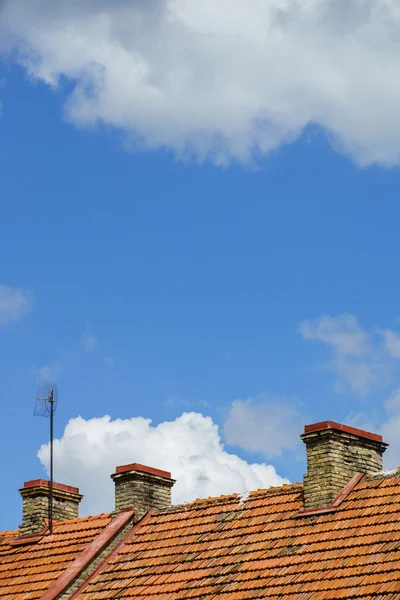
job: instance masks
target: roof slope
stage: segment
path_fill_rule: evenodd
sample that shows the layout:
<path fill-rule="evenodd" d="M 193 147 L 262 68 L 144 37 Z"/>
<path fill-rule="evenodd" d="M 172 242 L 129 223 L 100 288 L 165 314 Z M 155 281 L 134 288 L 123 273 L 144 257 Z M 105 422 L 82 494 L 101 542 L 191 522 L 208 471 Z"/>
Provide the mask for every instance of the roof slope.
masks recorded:
<path fill-rule="evenodd" d="M 0 597 L 9 600 L 30 600 L 39 599 L 50 586 L 88 545 L 111 521 L 110 515 L 103 514 L 98 516 L 60 522 L 55 521 L 53 527 L 53 533 L 44 535 L 40 540 L 28 545 L 12 545 L 18 532 L 6 532 L 0 533 Z"/>
<path fill-rule="evenodd" d="M 199 501 L 153 515 L 134 531 L 120 550 L 78 596 L 79 600 L 100 600 L 132 598 L 143 600 L 179 600 L 183 599 L 232 600 L 283 600 L 392 600 L 400 598 L 400 471 L 390 476 L 364 476 L 335 512 L 311 517 L 295 517 L 302 508 L 301 484 L 254 492 L 242 501 L 237 495 Z"/>

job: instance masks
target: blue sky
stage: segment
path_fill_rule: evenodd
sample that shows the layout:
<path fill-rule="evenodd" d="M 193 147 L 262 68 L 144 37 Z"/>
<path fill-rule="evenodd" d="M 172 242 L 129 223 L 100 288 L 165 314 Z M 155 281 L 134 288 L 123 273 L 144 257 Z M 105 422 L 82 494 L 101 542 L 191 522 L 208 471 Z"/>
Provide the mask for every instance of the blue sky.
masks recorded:
<path fill-rule="evenodd" d="M 32 417 L 37 378 L 45 374 L 56 379 L 60 393 L 55 430 L 61 442 L 56 453 L 56 476 L 64 483 L 79 485 L 90 498 L 101 493 L 115 461 L 133 462 L 142 451 L 135 417 L 152 419 L 144 435 L 157 431 L 156 443 L 138 457 L 156 467 L 167 468 L 169 451 L 173 470 L 184 475 L 190 461 L 199 457 L 210 471 L 210 488 L 193 487 L 180 490 L 181 497 L 224 492 L 226 472 L 212 462 L 218 428 L 225 455 L 241 457 L 237 492 L 256 480 L 252 463 L 272 465 L 277 471 L 257 474 L 267 485 L 281 477 L 301 481 L 305 466 L 303 448 L 294 442 L 307 422 L 330 419 L 368 427 L 394 437 L 399 417 L 398 385 L 400 346 L 398 263 L 400 239 L 399 171 L 394 158 L 372 159 L 373 134 L 358 153 L 341 149 L 321 123 L 309 121 L 289 143 L 279 139 L 274 148 L 256 152 L 256 162 L 236 155 L 229 146 L 223 165 L 209 154 L 203 161 L 198 146 L 189 158 L 168 138 L 132 146 L 124 128 L 103 116 L 103 126 L 85 123 L 64 112 L 75 84 L 62 79 L 51 89 L 40 67 L 32 79 L 32 65 L 8 55 L 2 64 L 0 136 L 1 186 L 0 256 L 0 396 L 2 400 L 1 446 L 3 487 L 0 510 L 0 530 L 19 526 L 21 509 L 17 490 L 26 480 L 45 476 L 46 451 L 36 454 L 48 438 L 48 421 Z M 100 460 L 108 447 L 118 448 L 117 432 L 106 427 L 93 442 L 87 431 L 104 415 L 124 420 L 128 445 L 112 453 L 111 463 Z M 81 434 L 67 442 L 64 433 L 68 421 L 81 415 Z M 395 439 L 385 439 L 393 444 L 390 466 L 400 463 L 400 452 Z M 99 465 L 85 462 L 85 453 L 99 451 Z M 382 155 L 383 140 L 377 135 L 377 157 Z M 83 489 L 89 473 L 95 473 L 88 490 Z M 186 437 L 191 430 L 196 441 L 191 447 Z M 198 414 L 182 422 L 182 412 Z M 168 452 L 162 446 L 169 434 Z M 127 129 L 135 134 L 135 122 Z M 212 440 L 203 447 L 201 438 Z"/>

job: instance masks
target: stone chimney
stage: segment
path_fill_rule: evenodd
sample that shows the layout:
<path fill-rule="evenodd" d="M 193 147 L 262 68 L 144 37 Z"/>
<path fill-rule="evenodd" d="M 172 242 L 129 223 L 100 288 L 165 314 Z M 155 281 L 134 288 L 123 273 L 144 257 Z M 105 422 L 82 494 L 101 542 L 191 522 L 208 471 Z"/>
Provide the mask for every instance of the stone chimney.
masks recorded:
<path fill-rule="evenodd" d="M 305 426 L 304 433 L 301 438 L 306 445 L 307 459 L 307 472 L 304 476 L 304 509 L 312 509 L 329 506 L 336 497 L 356 474 L 377 472 L 382 470 L 382 455 L 388 446 L 379 435 L 330 421 L 326 421 Z"/>
<path fill-rule="evenodd" d="M 29 481 L 24 483 L 24 487 L 19 490 L 23 500 L 23 516 L 22 523 L 19 530 L 19 535 L 24 536 L 36 534 L 46 526 L 49 512 L 49 502 L 50 482 L 42 479 Z M 66 520 L 78 518 L 78 510 L 79 504 L 83 496 L 79 494 L 79 488 L 73 487 L 57 483 L 53 483 L 53 520 Z"/>
<path fill-rule="evenodd" d="M 116 472 L 111 476 L 115 485 L 115 513 L 129 509 L 134 509 L 136 522 L 149 510 L 161 510 L 171 507 L 171 489 L 175 482 L 171 477 L 171 473 L 136 463 L 127 465 L 116 467 Z"/>

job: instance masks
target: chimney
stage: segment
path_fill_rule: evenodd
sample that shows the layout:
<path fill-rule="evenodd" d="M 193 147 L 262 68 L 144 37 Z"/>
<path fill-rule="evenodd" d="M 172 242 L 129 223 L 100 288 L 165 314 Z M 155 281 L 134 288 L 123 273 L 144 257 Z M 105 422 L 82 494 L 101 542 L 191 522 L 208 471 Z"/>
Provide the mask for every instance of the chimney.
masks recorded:
<path fill-rule="evenodd" d="M 388 446 L 379 435 L 330 421 L 325 421 L 305 426 L 304 433 L 300 437 L 306 445 L 307 461 L 307 472 L 304 476 L 304 506 L 305 510 L 329 506 L 355 474 L 377 472 L 382 470 L 382 455 Z"/>
<path fill-rule="evenodd" d="M 23 517 L 19 532 L 20 536 L 32 535 L 39 532 L 46 526 L 49 512 L 49 504 L 50 482 L 42 479 L 29 481 L 24 483 L 24 487 L 20 491 L 23 501 Z M 83 496 L 79 494 L 79 488 L 73 487 L 57 483 L 53 483 L 53 520 L 66 520 L 78 518 L 78 510 L 79 504 Z"/>
<path fill-rule="evenodd" d="M 136 463 L 126 465 L 117 467 L 115 473 L 111 475 L 115 485 L 115 513 L 129 509 L 134 509 L 135 513 L 135 520 L 138 521 L 149 510 L 161 510 L 171 507 L 171 489 L 175 482 L 171 477 L 171 473 Z"/>

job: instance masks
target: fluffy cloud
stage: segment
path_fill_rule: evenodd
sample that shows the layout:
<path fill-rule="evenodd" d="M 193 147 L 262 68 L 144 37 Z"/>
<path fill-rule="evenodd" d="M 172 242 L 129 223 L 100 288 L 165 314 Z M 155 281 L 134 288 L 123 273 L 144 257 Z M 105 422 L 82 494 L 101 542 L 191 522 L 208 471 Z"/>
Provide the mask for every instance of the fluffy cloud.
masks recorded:
<path fill-rule="evenodd" d="M 10 287 L 0 283 L 0 325 L 5 325 L 19 320 L 27 314 L 31 308 L 31 295 L 19 289 Z"/>
<path fill-rule="evenodd" d="M 67 82 L 73 89 L 66 106 L 66 117 L 77 124 L 85 126 L 103 122 L 127 133 L 132 143 L 149 148 L 171 147 L 178 155 L 193 154 L 200 160 L 208 158 L 221 165 L 234 159 L 244 162 L 299 137 L 308 124 L 316 125 L 327 131 L 333 145 L 363 165 L 377 163 L 391 165 L 400 163 L 400 123 L 398 115 L 400 100 L 399 66 L 400 62 L 400 6 L 395 0 L 252 0 L 250 10 L 248 0 L 151 0 L 61 0 L 51 7 L 47 0 L 3 0 L 0 10 L 0 50 L 10 51 L 32 76 L 53 86 Z"/>
<path fill-rule="evenodd" d="M 299 436 L 307 419 L 300 415 L 295 403 L 284 398 L 270 398 L 261 396 L 254 399 L 234 401 L 224 424 L 224 437 L 226 442 L 252 452 L 261 452 L 271 457 L 279 456 L 284 449 L 294 449 L 299 441 Z"/>
<path fill-rule="evenodd" d="M 388 329 L 384 330 L 379 329 L 369 332 L 362 328 L 354 315 L 344 314 L 337 317 L 326 315 L 310 321 L 304 321 L 299 324 L 298 330 L 303 339 L 322 342 L 332 350 L 332 359 L 323 366 L 337 375 L 336 388 L 340 391 L 350 388 L 354 393 L 367 394 L 375 387 L 387 381 L 392 369 L 393 358 L 396 357 L 398 336 L 394 331 Z"/>
<path fill-rule="evenodd" d="M 138 462 L 170 471 L 177 482 L 173 489 L 173 503 L 180 503 L 200 497 L 236 492 L 241 493 L 251 489 L 263 488 L 272 485 L 279 485 L 288 481 L 278 475 L 273 466 L 264 464 L 250 464 L 235 455 L 225 451 L 216 425 L 211 418 L 194 412 L 183 414 L 175 420 L 153 426 L 151 420 L 139 417 L 113 420 L 108 416 L 86 420 L 81 417 L 70 419 L 61 438 L 56 440 L 54 447 L 56 480 L 68 484 L 77 485 L 86 496 L 82 504 L 82 514 L 92 514 L 113 509 L 113 485 L 109 477 L 117 465 Z M 49 450 L 47 445 L 43 445 L 37 454 L 44 466 L 48 468 Z"/>

